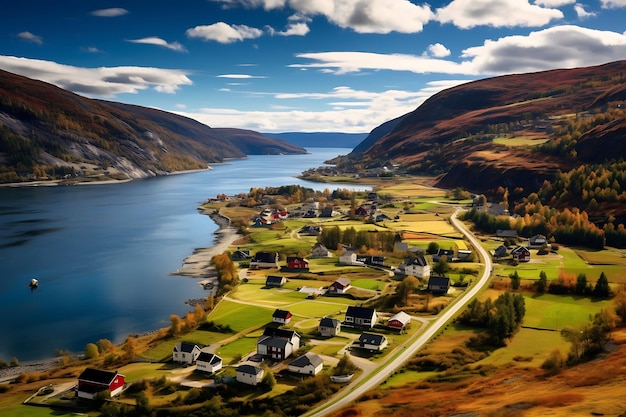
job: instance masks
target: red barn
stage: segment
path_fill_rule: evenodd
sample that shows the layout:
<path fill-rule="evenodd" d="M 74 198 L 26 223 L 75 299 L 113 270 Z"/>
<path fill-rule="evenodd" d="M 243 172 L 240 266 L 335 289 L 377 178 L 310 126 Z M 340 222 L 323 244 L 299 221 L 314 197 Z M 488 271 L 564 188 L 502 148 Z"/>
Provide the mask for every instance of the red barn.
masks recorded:
<path fill-rule="evenodd" d="M 112 372 L 90 368 L 86 368 L 80 375 L 78 378 L 78 383 L 77 396 L 80 398 L 93 399 L 97 393 L 108 390 L 111 397 L 116 395 L 122 391 L 125 384 L 125 376 L 120 374 L 116 371 Z"/>
<path fill-rule="evenodd" d="M 309 263 L 306 259 L 299 257 L 287 257 L 287 263 L 286 270 L 291 271 L 304 271 L 308 272 L 309 270 Z"/>

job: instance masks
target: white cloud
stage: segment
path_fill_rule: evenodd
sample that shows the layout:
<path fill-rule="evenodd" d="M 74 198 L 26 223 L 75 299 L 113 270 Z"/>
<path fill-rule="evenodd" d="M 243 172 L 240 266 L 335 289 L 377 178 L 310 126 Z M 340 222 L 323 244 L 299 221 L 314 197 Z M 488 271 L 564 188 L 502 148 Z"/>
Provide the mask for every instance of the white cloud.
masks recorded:
<path fill-rule="evenodd" d="M 451 54 L 450 50 L 440 43 L 437 43 L 429 45 L 428 49 L 428 53 L 432 56 L 434 57 L 441 58 L 448 56 Z"/>
<path fill-rule="evenodd" d="M 39 36 L 27 31 L 23 32 L 21 32 L 16 35 L 20 38 L 20 39 L 40 45 L 44 44 L 43 43 L 43 39 Z"/>
<path fill-rule="evenodd" d="M 488 40 L 481 46 L 469 48 L 463 51 L 463 57 L 472 59 L 472 68 L 477 72 L 483 74 L 498 74 L 530 72 L 558 68 L 569 68 L 596 65 L 623 59 L 626 55 L 626 36 L 615 32 L 595 30 L 576 26 L 567 25 L 554 27 L 539 31 L 532 32 L 527 36 L 510 36 L 501 38 L 495 41 Z"/>
<path fill-rule="evenodd" d="M 578 17 L 578 18 L 582 19 L 594 16 L 597 14 L 593 12 L 587 12 L 584 5 L 578 3 L 574 5 L 574 9 Z"/>
<path fill-rule="evenodd" d="M 128 13 L 128 10 L 127 10 L 123 8 L 108 8 L 106 9 L 100 9 L 90 12 L 91 15 L 101 17 L 116 17 L 124 15 Z"/>
<path fill-rule="evenodd" d="M 218 22 L 210 25 L 198 26 L 186 30 L 186 35 L 190 38 L 199 38 L 206 41 L 212 40 L 224 44 L 233 43 L 238 41 L 242 41 L 246 39 L 256 39 L 263 35 L 263 31 L 259 29 L 250 27 L 245 25 L 230 25 L 223 22 Z"/>
<path fill-rule="evenodd" d="M 601 7 L 605 9 L 626 7 L 626 0 L 600 0 L 601 4 Z"/>
<path fill-rule="evenodd" d="M 170 43 L 160 38 L 156 37 L 148 37 L 144 38 L 131 40 L 128 40 L 128 42 L 142 44 L 147 44 L 159 46 L 175 51 L 180 52 L 187 52 L 186 48 L 178 42 L 174 42 Z"/>
<path fill-rule="evenodd" d="M 257 76 L 246 74 L 223 74 L 215 76 L 218 78 L 241 79 L 252 79 L 267 78 L 264 76 Z"/>
<path fill-rule="evenodd" d="M 302 22 L 296 23 L 290 23 L 285 30 L 286 31 L 276 32 L 277 35 L 284 36 L 304 36 L 309 33 L 310 29 L 306 23 Z"/>
<path fill-rule="evenodd" d="M 570 25 L 554 27 L 530 33 L 526 36 L 509 36 L 494 40 L 486 40 L 483 45 L 468 48 L 464 50 L 459 62 L 444 59 L 421 56 L 397 54 L 382 54 L 358 52 L 329 52 L 296 54 L 298 58 L 311 60 L 315 62 L 303 64 L 290 64 L 294 68 L 314 68 L 320 70 L 331 71 L 336 74 L 344 74 L 366 70 L 381 70 L 404 71 L 422 74 L 427 73 L 475 75 L 486 76 L 537 71 L 558 68 L 568 68 L 595 65 L 623 59 L 626 55 L 626 34 L 591 29 Z"/>
<path fill-rule="evenodd" d="M 453 0 L 450 4 L 436 11 L 437 20 L 442 23 L 450 23 L 462 29 L 468 29 L 478 26 L 505 27 L 536 27 L 545 25 L 556 19 L 561 19 L 565 16 L 559 9 L 545 8 L 535 5 L 529 4 L 527 0 Z"/>
<path fill-rule="evenodd" d="M 184 85 L 191 85 L 192 81 L 186 76 L 186 71 L 144 67 L 106 67 L 94 68 L 76 67 L 43 60 L 39 60 L 9 56 L 0 56 L 0 68 L 18 74 L 31 78 L 47 82 L 76 93 L 94 97 L 113 97 L 118 94 L 125 93 L 134 93 L 151 88 L 158 92 L 167 93 L 174 93 Z"/>
<path fill-rule="evenodd" d="M 98 54 L 104 52 L 95 47 L 86 47 L 80 49 L 82 50 L 89 53 Z"/>
<path fill-rule="evenodd" d="M 327 100 L 328 111 L 307 111 L 297 109 L 301 104 L 291 106 L 271 105 L 272 111 L 242 111 L 220 108 L 207 108 L 197 112 L 179 112 L 177 113 L 195 119 L 212 127 L 235 127 L 263 132 L 316 131 L 356 133 L 368 132 L 387 121 L 412 111 L 433 94 L 446 88 L 466 82 L 468 80 L 447 80 L 428 83 L 424 89 L 417 91 L 388 90 L 379 92 L 356 90 L 346 86 L 337 87 L 327 92 L 305 93 L 277 93 L 273 97 L 285 101 L 296 100 L 300 104 L 302 99 Z"/>
<path fill-rule="evenodd" d="M 534 4 L 547 7 L 558 7 L 563 6 L 568 4 L 572 4 L 576 2 L 576 0 L 535 0 Z"/>

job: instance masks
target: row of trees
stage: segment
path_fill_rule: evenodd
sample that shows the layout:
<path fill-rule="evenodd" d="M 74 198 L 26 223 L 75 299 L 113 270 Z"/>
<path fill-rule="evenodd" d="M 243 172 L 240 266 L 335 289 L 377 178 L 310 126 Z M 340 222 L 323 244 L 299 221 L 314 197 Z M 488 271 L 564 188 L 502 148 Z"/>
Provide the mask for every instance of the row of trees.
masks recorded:
<path fill-rule="evenodd" d="M 378 231 L 356 230 L 353 226 L 343 230 L 336 226 L 329 228 L 324 228 L 318 238 L 318 242 L 329 248 L 339 248 L 341 244 L 361 250 L 369 250 L 371 249 L 383 252 L 393 252 L 396 239 L 396 233 L 387 231 Z"/>
<path fill-rule="evenodd" d="M 588 296 L 605 299 L 610 297 L 612 293 L 606 274 L 602 271 L 594 286 L 588 280 L 585 273 L 579 273 L 578 275 L 570 274 L 560 271 L 557 280 L 548 281 L 547 275 L 544 271 L 540 271 L 539 278 L 535 283 L 536 292 L 540 294 L 547 293 L 562 295 Z M 519 281 L 519 277 L 516 270 L 511 276 L 512 282 Z"/>
<path fill-rule="evenodd" d="M 463 324 L 487 329 L 488 338 L 488 342 L 497 346 L 504 346 L 506 339 L 511 337 L 519 328 L 523 320 L 525 313 L 525 301 L 523 295 L 505 292 L 494 301 L 490 298 L 482 302 L 476 299 L 469 303 L 467 307 L 459 317 L 458 320 Z"/>

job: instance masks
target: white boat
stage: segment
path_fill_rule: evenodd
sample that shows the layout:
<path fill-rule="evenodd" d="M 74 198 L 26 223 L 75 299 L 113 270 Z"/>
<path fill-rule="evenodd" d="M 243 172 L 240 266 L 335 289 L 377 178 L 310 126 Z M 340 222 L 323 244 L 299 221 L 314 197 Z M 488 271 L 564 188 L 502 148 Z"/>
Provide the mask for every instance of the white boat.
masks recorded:
<path fill-rule="evenodd" d="M 38 280 L 36 278 L 32 278 L 30 281 L 29 286 L 32 288 L 37 288 L 39 284 Z"/>

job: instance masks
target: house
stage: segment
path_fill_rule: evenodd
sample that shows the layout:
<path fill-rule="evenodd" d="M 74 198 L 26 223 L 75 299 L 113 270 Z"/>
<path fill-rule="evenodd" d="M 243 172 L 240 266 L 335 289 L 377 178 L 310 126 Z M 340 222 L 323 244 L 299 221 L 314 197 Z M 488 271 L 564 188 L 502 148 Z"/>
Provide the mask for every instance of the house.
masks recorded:
<path fill-rule="evenodd" d="M 339 278 L 329 286 L 328 292 L 332 294 L 345 294 L 347 290 L 351 288 L 351 281 L 347 278 Z"/>
<path fill-rule="evenodd" d="M 362 264 L 374 266 L 384 266 L 384 262 L 385 258 L 382 256 L 371 256 L 357 255 L 357 259 L 356 257 L 357 262 Z"/>
<path fill-rule="evenodd" d="M 321 226 L 311 225 L 305 225 L 300 229 L 299 233 L 311 236 L 316 236 L 320 235 L 322 231 L 322 227 Z"/>
<path fill-rule="evenodd" d="M 231 259 L 235 261 L 239 261 L 249 259 L 250 257 L 250 251 L 248 250 L 237 250 L 232 254 Z"/>
<path fill-rule="evenodd" d="M 430 266 L 422 253 L 417 255 L 406 259 L 404 263 L 399 265 L 396 271 L 397 272 L 403 275 L 419 277 L 423 277 L 424 278 L 430 276 L 431 270 Z"/>
<path fill-rule="evenodd" d="M 300 257 L 295 257 L 291 256 L 287 258 L 287 266 L 282 268 L 283 270 L 293 272 L 309 272 L 309 264 L 308 260 Z"/>
<path fill-rule="evenodd" d="M 265 287 L 271 288 L 272 287 L 282 287 L 287 281 L 285 277 L 281 276 L 278 276 L 270 275 L 266 277 L 266 280 Z"/>
<path fill-rule="evenodd" d="M 518 237 L 517 232 L 516 230 L 510 229 L 500 229 L 496 230 L 496 236 L 502 238 L 511 238 L 515 239 Z"/>
<path fill-rule="evenodd" d="M 312 253 L 311 257 L 314 258 L 320 258 L 327 257 L 331 256 L 329 251 L 324 245 L 320 243 L 316 243 L 313 247 L 312 249 Z"/>
<path fill-rule="evenodd" d="M 261 382 L 265 371 L 261 368 L 252 365 L 246 364 L 241 364 L 236 369 L 236 381 L 246 384 L 255 386 Z"/>
<path fill-rule="evenodd" d="M 536 248 L 540 249 L 546 247 L 548 244 L 547 240 L 545 236 L 540 234 L 537 234 L 529 238 L 529 245 L 527 245 L 531 248 Z"/>
<path fill-rule="evenodd" d="M 344 265 L 358 265 L 362 266 L 364 264 L 361 262 L 357 261 L 357 255 L 355 251 L 353 250 L 347 250 L 339 256 L 339 264 Z"/>
<path fill-rule="evenodd" d="M 454 256 L 454 250 L 452 249 L 444 249 L 440 248 L 436 254 L 433 254 L 433 261 L 436 262 L 445 257 L 446 261 L 452 261 L 452 260 Z"/>
<path fill-rule="evenodd" d="M 446 294 L 450 287 L 450 278 L 442 276 L 430 276 L 427 287 L 428 291 L 430 291 L 434 294 Z"/>
<path fill-rule="evenodd" d="M 292 315 L 289 311 L 278 309 L 276 309 L 273 314 L 272 317 L 272 322 L 273 322 L 281 324 L 286 324 L 290 322 Z"/>
<path fill-rule="evenodd" d="M 377 320 L 377 315 L 375 309 L 364 307 L 352 306 L 348 306 L 347 310 L 345 314 L 344 325 L 352 327 L 356 327 L 373 328 Z"/>
<path fill-rule="evenodd" d="M 471 257 L 472 251 L 470 250 L 459 249 L 457 252 L 457 260 L 462 261 L 468 260 Z"/>
<path fill-rule="evenodd" d="M 257 353 L 262 356 L 272 358 L 272 359 L 283 360 L 290 356 L 294 352 L 298 350 L 300 346 L 300 336 L 297 332 L 278 328 L 267 327 L 264 331 L 263 335 L 258 339 L 257 346 Z"/>
<path fill-rule="evenodd" d="M 264 227 L 268 226 L 272 224 L 272 222 L 269 218 L 257 216 L 253 221 L 252 227 L 258 228 L 260 227 Z"/>
<path fill-rule="evenodd" d="M 494 258 L 500 258 L 507 255 L 508 251 L 506 247 L 504 245 L 500 245 L 495 249 L 493 254 Z"/>
<path fill-rule="evenodd" d="M 367 196 L 367 200 L 372 201 L 377 201 L 378 199 L 378 197 L 376 193 L 374 192 L 369 192 Z"/>
<path fill-rule="evenodd" d="M 375 222 L 383 222 L 387 220 L 390 220 L 390 217 L 383 213 L 382 213 L 375 215 Z"/>
<path fill-rule="evenodd" d="M 341 328 L 341 323 L 339 320 L 327 317 L 325 317 L 320 320 L 320 322 L 318 326 L 318 330 L 321 336 L 326 337 L 331 337 L 335 336 L 340 332 Z"/>
<path fill-rule="evenodd" d="M 387 323 L 388 327 L 393 329 L 402 330 L 406 329 L 410 322 L 411 318 L 406 312 L 400 311 L 389 319 Z"/>
<path fill-rule="evenodd" d="M 370 351 L 376 351 L 381 352 L 388 344 L 388 340 L 384 335 L 380 334 L 363 332 L 360 336 L 358 340 L 358 347 L 362 349 L 366 349 Z"/>
<path fill-rule="evenodd" d="M 308 352 L 303 355 L 295 359 L 288 364 L 288 370 L 293 373 L 309 375 L 315 375 L 320 372 L 323 368 L 323 362 L 322 358 L 318 355 L 312 352 Z"/>
<path fill-rule="evenodd" d="M 111 398 L 122 391 L 125 384 L 125 376 L 118 373 L 117 371 L 113 372 L 95 369 L 93 368 L 85 368 L 78 378 L 78 384 L 76 392 L 77 398 L 92 399 L 100 392 L 109 390 Z"/>
<path fill-rule="evenodd" d="M 358 206 L 354 211 L 355 216 L 364 217 L 368 216 L 369 214 L 369 210 L 363 206 Z"/>
<path fill-rule="evenodd" d="M 196 361 L 196 368 L 197 370 L 209 373 L 214 373 L 221 369 L 222 369 L 222 358 L 215 354 L 203 351 L 202 350 Z"/>
<path fill-rule="evenodd" d="M 518 246 L 511 251 L 511 255 L 513 256 L 513 260 L 515 261 L 522 262 L 529 262 L 530 260 L 530 251 L 527 247 L 523 246 Z"/>
<path fill-rule="evenodd" d="M 329 218 L 333 216 L 333 208 L 331 207 L 324 207 L 321 211 L 320 215 L 318 216 L 321 218 Z"/>
<path fill-rule="evenodd" d="M 265 269 L 274 268 L 278 269 L 279 255 L 277 252 L 261 252 L 256 253 L 250 263 L 250 269 Z"/>
<path fill-rule="evenodd" d="M 201 351 L 200 347 L 196 344 L 187 342 L 179 342 L 174 346 L 173 353 L 173 361 L 179 363 L 192 364 L 195 362 Z"/>

